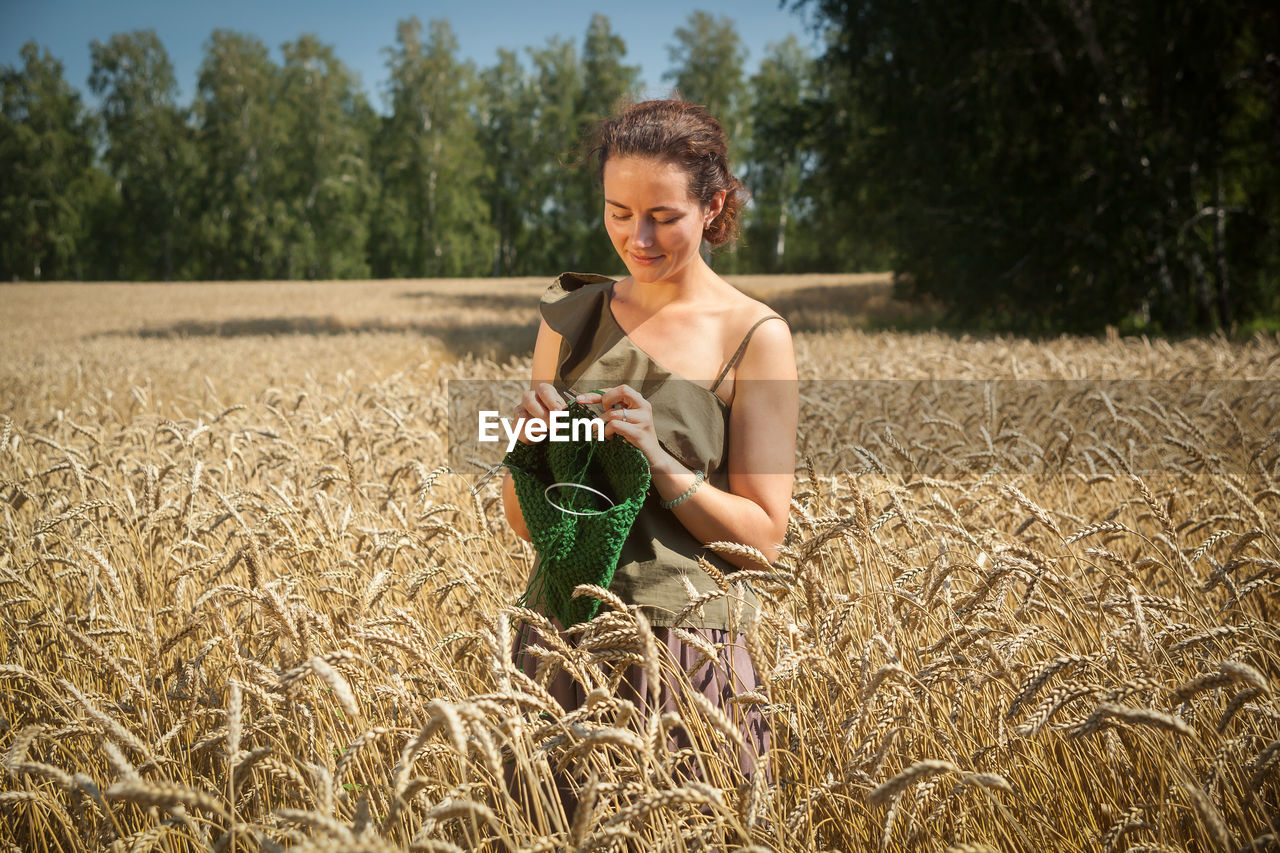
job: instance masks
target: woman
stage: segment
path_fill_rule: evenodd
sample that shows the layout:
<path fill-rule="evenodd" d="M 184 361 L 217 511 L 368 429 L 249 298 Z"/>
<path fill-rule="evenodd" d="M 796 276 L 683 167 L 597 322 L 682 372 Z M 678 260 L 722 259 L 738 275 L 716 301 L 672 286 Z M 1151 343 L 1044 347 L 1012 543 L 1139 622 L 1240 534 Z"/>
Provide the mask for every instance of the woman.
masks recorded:
<path fill-rule="evenodd" d="M 729 169 L 726 138 L 719 124 L 703 108 L 674 99 L 638 103 L 599 125 L 593 152 L 600 166 L 606 231 L 630 275 L 620 280 L 569 272 L 559 277 L 543 297 L 530 386 L 517 409 L 516 416 L 543 420 L 566 404 L 564 393 L 573 388 L 580 403 L 603 405 L 606 439 L 617 434 L 643 452 L 651 468 L 651 490 L 624 546 L 610 589 L 629 605 L 639 605 L 676 663 L 688 669 L 701 655 L 671 631 L 693 593 L 715 593 L 716 581 L 698 565 L 701 556 L 730 579 L 738 567 L 754 567 L 747 557 L 714 555 L 703 544 L 724 541 L 747 544 L 775 560 L 788 523 L 798 406 L 795 359 L 788 325 L 766 306 L 736 290 L 709 267 L 700 251 L 703 240 L 718 246 L 735 238 L 745 193 Z M 699 667 L 692 684 L 718 705 L 757 684 L 740 636 L 756 602 L 749 585 L 741 584 L 678 622 L 723 649 L 718 665 Z M 520 536 L 528 537 L 509 473 L 503 488 L 506 517 Z M 642 670 L 627 678 L 639 697 L 647 693 Z M 751 732 L 756 749 L 763 748 L 763 727 L 757 718 Z M 558 699 L 573 708 L 583 697 L 565 697 L 562 683 Z M 755 757 L 743 755 L 744 769 L 750 771 Z"/>

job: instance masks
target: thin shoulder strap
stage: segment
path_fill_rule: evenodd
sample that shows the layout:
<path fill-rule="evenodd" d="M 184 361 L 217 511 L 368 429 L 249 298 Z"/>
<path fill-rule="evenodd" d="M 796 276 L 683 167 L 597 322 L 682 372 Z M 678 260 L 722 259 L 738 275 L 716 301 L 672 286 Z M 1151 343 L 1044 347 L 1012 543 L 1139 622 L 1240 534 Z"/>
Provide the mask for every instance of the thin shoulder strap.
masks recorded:
<path fill-rule="evenodd" d="M 714 391 L 726 377 L 729 371 L 734 367 L 744 354 L 750 340 L 756 329 L 765 322 L 772 319 L 779 319 L 785 323 L 787 321 L 779 315 L 774 314 L 762 318 L 755 323 L 746 333 L 734 354 L 727 362 L 712 386 L 710 390 Z"/>

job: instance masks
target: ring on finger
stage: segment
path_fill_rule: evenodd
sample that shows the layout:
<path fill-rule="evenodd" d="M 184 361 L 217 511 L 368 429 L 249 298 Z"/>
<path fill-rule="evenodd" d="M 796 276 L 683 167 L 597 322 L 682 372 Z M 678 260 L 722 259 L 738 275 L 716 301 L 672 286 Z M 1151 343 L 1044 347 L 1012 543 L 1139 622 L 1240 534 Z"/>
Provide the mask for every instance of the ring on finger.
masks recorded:
<path fill-rule="evenodd" d="M 624 422 L 629 422 L 628 411 L 625 407 L 622 414 L 622 418 Z"/>

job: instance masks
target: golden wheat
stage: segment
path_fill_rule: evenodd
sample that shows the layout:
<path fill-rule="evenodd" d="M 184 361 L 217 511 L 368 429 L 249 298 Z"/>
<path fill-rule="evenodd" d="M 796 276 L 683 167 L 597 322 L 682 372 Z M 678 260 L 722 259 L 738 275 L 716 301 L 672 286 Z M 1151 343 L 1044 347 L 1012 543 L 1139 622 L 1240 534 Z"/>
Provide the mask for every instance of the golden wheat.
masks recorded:
<path fill-rule="evenodd" d="M 514 606 L 533 555 L 503 525 L 495 482 L 469 493 L 482 468 L 450 457 L 449 380 L 480 376 L 522 386 L 540 286 L 522 282 L 483 284 L 492 300 L 441 283 L 236 287 L 268 320 L 241 329 L 227 312 L 229 286 L 77 289 L 78 298 L 51 304 L 39 289 L 9 288 L 0 381 L 0 596 L 6 616 L 0 631 L 0 844 L 28 849 L 739 849 L 1267 849 L 1274 846 L 1280 742 L 1278 603 L 1280 580 L 1280 340 L 967 339 L 854 331 L 841 309 L 846 283 L 768 284 L 795 326 L 803 411 L 792 518 L 777 561 L 733 542 L 708 546 L 744 567 L 728 576 L 705 564 L 709 593 L 691 595 L 685 614 L 750 582 L 763 602 L 741 637 L 761 679 L 720 708 L 689 688 L 724 651 L 694 630 L 674 629 L 701 657 L 693 674 L 675 673 L 647 620 L 605 589 L 579 588 L 604 604 L 596 620 L 563 635 L 542 615 Z M 737 765 L 745 710 L 767 720 L 772 747 L 748 779 Z M 645 668 L 652 694 L 622 694 L 626 666 Z M 676 710 L 654 711 L 660 683 L 675 690 Z M 586 701 L 562 704 L 566 684 Z"/>

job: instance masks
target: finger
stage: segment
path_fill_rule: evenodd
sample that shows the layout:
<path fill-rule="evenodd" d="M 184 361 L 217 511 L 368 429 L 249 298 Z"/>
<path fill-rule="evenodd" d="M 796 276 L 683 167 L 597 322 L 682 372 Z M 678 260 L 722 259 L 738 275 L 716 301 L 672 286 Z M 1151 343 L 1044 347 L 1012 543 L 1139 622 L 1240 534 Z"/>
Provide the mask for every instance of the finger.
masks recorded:
<path fill-rule="evenodd" d="M 617 386 L 605 390 L 602 400 L 602 403 L 606 409 L 619 409 L 630 406 L 631 401 L 627 396 L 625 389 L 626 386 Z"/>
<path fill-rule="evenodd" d="M 647 409 L 651 406 L 646 399 L 630 385 L 623 384 L 611 389 L 606 393 L 604 402 L 607 408 L 625 408 L 633 410 Z"/>
<path fill-rule="evenodd" d="M 548 410 L 557 410 L 566 408 L 566 403 L 554 386 L 549 383 L 540 383 L 536 389 L 538 398 L 544 403 Z"/>
<path fill-rule="evenodd" d="M 534 391 L 530 390 L 523 393 L 521 402 L 518 408 L 523 410 L 525 417 L 541 420 L 545 420 L 549 414 L 547 409 Z"/>
<path fill-rule="evenodd" d="M 606 440 L 616 434 L 634 446 L 639 447 L 644 435 L 644 427 L 638 424 L 614 419 L 606 424 L 605 434 Z"/>
<path fill-rule="evenodd" d="M 643 422 L 643 410 L 622 406 L 622 407 L 606 410 L 605 415 L 606 420 L 619 421 L 632 424 L 638 424 Z"/>
<path fill-rule="evenodd" d="M 637 392 L 634 392 L 632 399 L 633 405 L 630 407 L 636 410 L 648 413 L 652 413 L 652 407 L 651 403 Z"/>
<path fill-rule="evenodd" d="M 600 392 L 592 391 L 578 394 L 576 398 L 577 402 L 584 404 L 593 404 L 600 403 L 604 397 Z"/>

